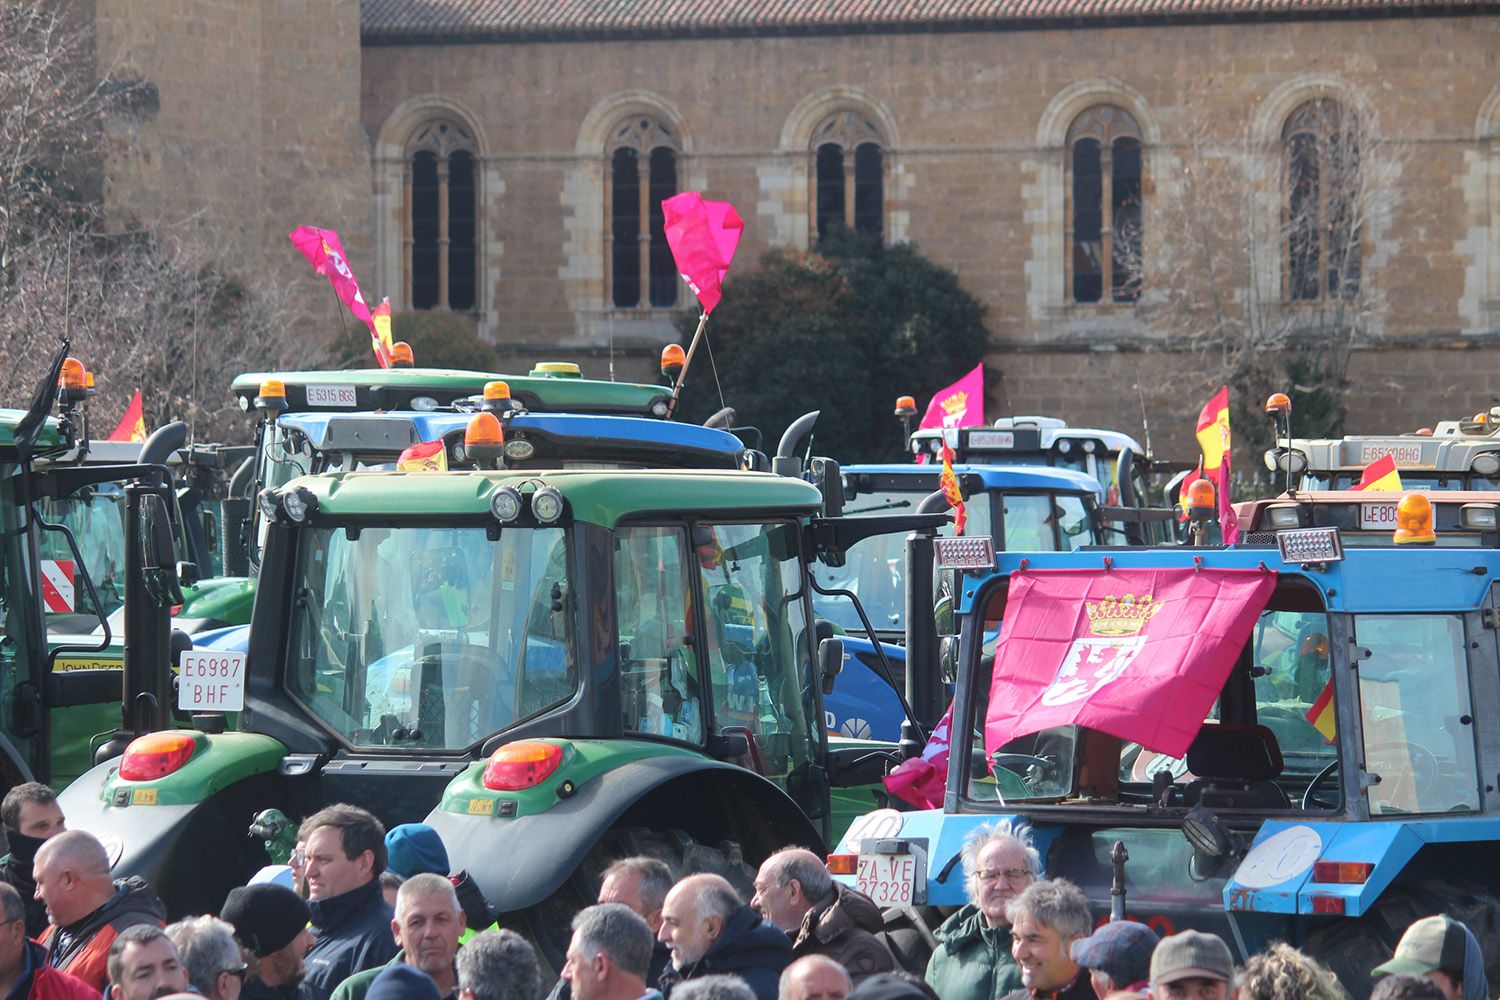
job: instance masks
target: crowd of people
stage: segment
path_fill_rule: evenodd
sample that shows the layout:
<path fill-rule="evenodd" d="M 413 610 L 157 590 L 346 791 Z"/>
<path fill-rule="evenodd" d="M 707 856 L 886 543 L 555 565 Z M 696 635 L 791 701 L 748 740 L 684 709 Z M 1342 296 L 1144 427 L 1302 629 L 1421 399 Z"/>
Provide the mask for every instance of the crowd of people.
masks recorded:
<path fill-rule="evenodd" d="M 1027 829 L 1002 822 L 983 828 L 966 842 L 961 857 L 969 901 L 935 930 L 936 947 L 922 977 L 901 969 L 881 936 L 884 915 L 869 898 L 832 878 L 820 856 L 797 846 L 770 855 L 756 873 L 748 902 L 721 873 L 674 873 L 662 860 L 626 857 L 604 870 L 596 902 L 574 915 L 560 978 L 545 1000 L 1321 1000 L 1347 996 L 1332 972 L 1295 948 L 1278 942 L 1238 967 L 1221 937 L 1191 930 L 1162 937 L 1144 924 L 1121 920 L 1095 926 L 1085 895 L 1065 879 L 1041 879 L 1041 863 Z M 70 830 L 53 791 L 29 782 L 9 791 L 0 806 L 10 851 L 0 863 L 0 1000 L 541 1000 L 544 966 L 527 937 L 496 925 L 496 915 L 464 873 L 452 874 L 439 834 L 420 823 L 385 830 L 375 816 L 353 805 L 331 805 L 303 821 L 289 864 L 267 868 L 228 895 L 219 912 L 168 922 L 165 906 L 140 877 L 114 878 L 106 846 L 88 832 Z M 1388 960 L 1375 968 L 1374 1000 L 1486 1000 L 1490 997 L 1479 943 L 1464 924 L 1440 913 L 1412 923 Z"/>

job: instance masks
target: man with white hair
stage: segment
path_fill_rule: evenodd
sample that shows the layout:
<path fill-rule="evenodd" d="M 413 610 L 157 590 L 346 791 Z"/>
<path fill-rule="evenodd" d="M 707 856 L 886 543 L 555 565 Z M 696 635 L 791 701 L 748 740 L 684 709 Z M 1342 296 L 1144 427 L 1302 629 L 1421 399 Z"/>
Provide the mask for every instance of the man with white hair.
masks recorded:
<path fill-rule="evenodd" d="M 889 949 L 873 935 L 884 928 L 882 911 L 864 894 L 834 882 L 821 858 L 807 849 L 793 847 L 776 852 L 762 864 L 757 875 L 751 906 L 792 938 L 794 958 L 817 954 L 825 955 L 846 969 L 856 984 L 873 975 L 894 970 L 895 964 Z"/>
<path fill-rule="evenodd" d="M 998 997 L 1022 987 L 1022 972 L 1011 953 L 1010 921 L 1006 915 L 1006 905 L 1029 886 L 1040 873 L 1040 856 L 1031 841 L 1030 828 L 1005 821 L 980 827 L 965 840 L 961 856 L 969 902 L 953 914 L 933 933 L 939 943 L 927 966 L 925 979 L 941 997 Z"/>
<path fill-rule="evenodd" d="M 209 1000 L 238 1000 L 248 972 L 248 967 L 230 924 L 213 916 L 200 916 L 185 919 L 166 927 L 166 934 L 176 948 L 180 962 L 185 967 L 191 988 Z"/>
<path fill-rule="evenodd" d="M 334 990 L 333 1000 L 363 1000 L 375 980 L 385 968 L 399 964 L 412 966 L 431 977 L 445 1000 L 457 997 L 458 981 L 455 959 L 459 948 L 459 939 L 466 927 L 466 918 L 452 883 L 445 876 L 422 872 L 408 879 L 399 886 L 391 931 L 399 951 L 387 965 L 352 975 Z"/>
<path fill-rule="evenodd" d="M 675 885 L 664 901 L 659 939 L 669 946 L 672 960 L 660 983 L 669 998 L 678 983 L 717 974 L 730 974 L 745 980 L 759 1000 L 776 1000 L 779 975 L 792 959 L 790 938 L 743 903 L 727 879 L 715 874 L 699 874 L 686 877 Z"/>

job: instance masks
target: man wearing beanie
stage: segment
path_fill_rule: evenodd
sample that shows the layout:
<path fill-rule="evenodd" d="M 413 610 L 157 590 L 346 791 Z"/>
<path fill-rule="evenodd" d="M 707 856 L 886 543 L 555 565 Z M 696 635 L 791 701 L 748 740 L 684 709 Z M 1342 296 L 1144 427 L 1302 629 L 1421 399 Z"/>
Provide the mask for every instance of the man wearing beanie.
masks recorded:
<path fill-rule="evenodd" d="M 298 993 L 303 1000 L 329 1000 L 336 986 L 356 973 L 381 966 L 394 957 L 398 949 L 391 932 L 394 909 L 384 900 L 379 877 L 388 864 L 383 827 L 373 814 L 356 806 L 339 803 L 319 811 L 303 822 L 298 839 L 306 844 L 303 873 L 308 889 L 315 939 L 306 957 L 307 974 Z"/>
<path fill-rule="evenodd" d="M 4 823 L 9 852 L 0 862 L 0 882 L 8 883 L 17 890 L 24 904 L 26 935 L 37 939 L 47 928 L 48 922 L 45 904 L 34 896 L 36 887 L 33 877 L 33 866 L 36 853 L 44 842 L 66 830 L 64 816 L 54 791 L 46 785 L 38 782 L 27 782 L 12 788 L 0 803 L 0 820 Z"/>
<path fill-rule="evenodd" d="M 1157 1000 L 1235 1000 L 1237 992 L 1232 954 L 1224 941 L 1215 935 L 1189 930 L 1161 939 L 1152 955 L 1150 968 L 1152 996 Z"/>
<path fill-rule="evenodd" d="M 444 846 L 436 830 L 427 824 L 412 823 L 397 825 L 388 831 L 385 838 L 388 857 L 386 869 L 400 876 L 403 881 L 418 874 L 429 873 L 445 876 L 449 874 L 449 860 Z"/>
<path fill-rule="evenodd" d="M 234 928 L 236 938 L 251 957 L 250 974 L 241 992 L 241 1000 L 293 1000 L 305 974 L 304 958 L 314 941 L 310 928 L 311 912 L 305 900 L 292 890 L 276 884 L 257 884 L 231 890 L 219 915 Z"/>
<path fill-rule="evenodd" d="M 369 987 L 367 995 L 370 1000 L 440 1000 L 439 990 L 435 982 L 423 972 L 408 965 L 399 963 L 383 969 Z"/>

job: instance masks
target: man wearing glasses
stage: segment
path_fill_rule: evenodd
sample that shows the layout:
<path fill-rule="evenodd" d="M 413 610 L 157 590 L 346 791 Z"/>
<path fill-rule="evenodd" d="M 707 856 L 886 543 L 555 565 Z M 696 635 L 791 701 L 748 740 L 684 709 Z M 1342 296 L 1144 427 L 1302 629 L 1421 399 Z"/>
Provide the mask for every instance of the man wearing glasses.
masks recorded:
<path fill-rule="evenodd" d="M 925 979 L 941 997 L 998 998 L 1023 987 L 1022 971 L 1012 955 L 1010 926 L 1005 914 L 1006 906 L 1038 877 L 1041 859 L 1031 840 L 1029 827 L 1013 827 L 1008 820 L 978 828 L 965 842 L 961 857 L 970 901 L 947 919 L 935 932 L 939 945 L 928 964 Z"/>
<path fill-rule="evenodd" d="M 183 920 L 166 928 L 166 933 L 176 947 L 180 959 L 187 971 L 189 982 L 193 990 L 209 1000 L 239 1000 L 248 969 L 231 925 L 215 916 L 200 916 Z"/>

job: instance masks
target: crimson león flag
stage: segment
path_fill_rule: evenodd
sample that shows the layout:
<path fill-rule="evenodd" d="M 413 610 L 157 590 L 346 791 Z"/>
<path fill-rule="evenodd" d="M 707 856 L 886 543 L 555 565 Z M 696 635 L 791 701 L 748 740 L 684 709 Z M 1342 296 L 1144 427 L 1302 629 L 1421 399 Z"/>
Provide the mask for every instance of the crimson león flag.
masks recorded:
<path fill-rule="evenodd" d="M 723 279 L 731 263 L 744 228 L 743 221 L 730 203 L 704 200 L 699 192 L 682 192 L 663 201 L 665 236 L 681 275 L 698 298 L 705 314 L 711 312 L 721 300 Z"/>
<path fill-rule="evenodd" d="M 1275 571 L 1173 568 L 1169 569 L 1039 570 L 1013 573 L 999 638 L 985 727 L 986 749 L 992 754 L 1012 739 L 1053 727 L 1076 724 L 1109 733 L 1173 757 L 1183 757 L 1219 693 L 1276 583 Z"/>

